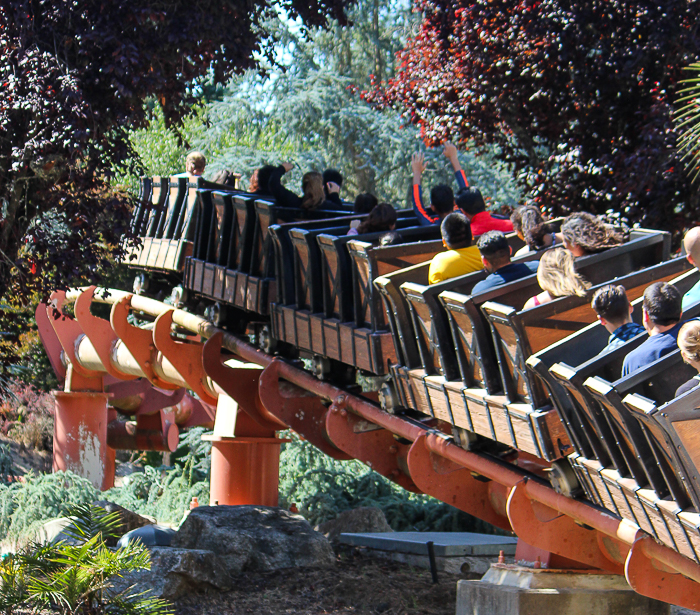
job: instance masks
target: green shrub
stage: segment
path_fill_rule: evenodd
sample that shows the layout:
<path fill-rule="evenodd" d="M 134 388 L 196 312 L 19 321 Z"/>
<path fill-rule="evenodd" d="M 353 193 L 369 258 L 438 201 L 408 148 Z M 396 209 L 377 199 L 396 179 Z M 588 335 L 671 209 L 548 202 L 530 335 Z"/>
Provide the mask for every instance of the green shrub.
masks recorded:
<path fill-rule="evenodd" d="M 164 523 L 178 523 L 188 509 L 193 497 L 197 497 L 200 503 L 207 504 L 209 499 L 209 479 L 196 480 L 195 457 L 191 457 L 182 467 L 178 466 L 169 469 L 146 466 L 144 472 L 130 475 L 129 480 L 124 486 L 111 489 L 103 493 L 102 498 L 111 501 L 140 514 L 154 517 Z"/>
<path fill-rule="evenodd" d="M 64 531 L 70 536 L 79 540 L 79 545 L 70 545 L 63 542 L 44 546 L 33 544 L 16 554 L 9 555 L 0 562 L 0 607 L 9 615 L 17 608 L 50 609 L 65 615 L 133 615 L 167 615 L 174 612 L 168 601 L 135 593 L 131 587 L 121 591 L 114 590 L 111 579 L 131 572 L 150 568 L 150 556 L 147 548 L 137 543 L 114 551 L 107 546 L 106 540 L 114 537 L 120 522 L 119 513 L 110 514 L 90 505 L 82 505 L 67 511 L 73 520 Z"/>
<path fill-rule="evenodd" d="M 415 494 L 407 491 L 372 470 L 357 460 L 337 461 L 325 455 L 308 442 L 290 432 L 285 435 L 293 440 L 283 447 L 280 463 L 280 505 L 288 507 L 295 503 L 302 514 L 314 525 L 333 518 L 343 511 L 363 506 L 379 507 L 383 510 L 390 526 L 396 531 L 468 531 L 486 533 L 496 533 L 500 530 L 466 513 L 428 496 Z"/>
<path fill-rule="evenodd" d="M 58 472 L 36 476 L 31 474 L 25 475 L 25 482 L 8 485 L 0 485 L 0 536 L 15 539 L 29 536 L 45 522 L 49 519 L 66 516 L 71 509 L 78 505 L 91 503 L 99 499 L 100 492 L 86 479 L 69 472 Z"/>

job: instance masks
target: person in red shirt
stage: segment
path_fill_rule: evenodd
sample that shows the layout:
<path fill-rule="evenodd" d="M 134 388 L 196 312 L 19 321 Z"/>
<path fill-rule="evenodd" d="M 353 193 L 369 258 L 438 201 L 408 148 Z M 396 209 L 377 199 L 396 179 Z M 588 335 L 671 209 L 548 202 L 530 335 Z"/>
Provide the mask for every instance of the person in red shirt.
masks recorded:
<path fill-rule="evenodd" d="M 457 207 L 468 217 L 474 237 L 481 235 L 492 230 L 499 231 L 506 233 L 513 231 L 513 225 L 510 220 L 492 216 L 490 212 L 486 211 L 485 203 L 482 194 L 478 189 L 468 187 L 459 191 L 455 199 Z"/>

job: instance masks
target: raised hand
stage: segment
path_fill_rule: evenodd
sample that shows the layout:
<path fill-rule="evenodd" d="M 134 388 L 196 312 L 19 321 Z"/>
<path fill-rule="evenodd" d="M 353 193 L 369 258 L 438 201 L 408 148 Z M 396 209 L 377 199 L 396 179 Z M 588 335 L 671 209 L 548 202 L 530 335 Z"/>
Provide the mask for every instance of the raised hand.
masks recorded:
<path fill-rule="evenodd" d="M 285 170 L 285 172 L 288 172 L 293 169 L 294 166 L 293 163 L 285 162 L 286 163 L 282 163 L 282 165 Z"/>
<path fill-rule="evenodd" d="M 425 156 L 421 153 L 417 152 L 412 155 L 411 163 L 411 167 L 415 178 L 420 177 L 425 170 L 427 166 L 425 162 Z"/>

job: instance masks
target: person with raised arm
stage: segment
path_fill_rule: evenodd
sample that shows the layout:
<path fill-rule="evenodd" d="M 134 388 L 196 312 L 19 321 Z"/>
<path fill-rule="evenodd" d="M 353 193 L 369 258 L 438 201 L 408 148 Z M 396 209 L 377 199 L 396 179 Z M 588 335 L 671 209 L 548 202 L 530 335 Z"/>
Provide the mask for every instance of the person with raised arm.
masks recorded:
<path fill-rule="evenodd" d="M 302 178 L 302 196 L 299 196 L 282 185 L 281 180 L 282 176 L 293 168 L 293 163 L 283 163 L 274 169 L 269 180 L 269 190 L 276 200 L 276 204 L 285 207 L 292 207 L 299 208 L 309 211 L 324 209 L 331 210 L 335 208 L 335 204 L 327 200 L 324 189 L 322 173 L 314 171 L 305 173 Z M 341 188 L 331 181 L 328 185 L 328 190 L 337 192 Z"/>

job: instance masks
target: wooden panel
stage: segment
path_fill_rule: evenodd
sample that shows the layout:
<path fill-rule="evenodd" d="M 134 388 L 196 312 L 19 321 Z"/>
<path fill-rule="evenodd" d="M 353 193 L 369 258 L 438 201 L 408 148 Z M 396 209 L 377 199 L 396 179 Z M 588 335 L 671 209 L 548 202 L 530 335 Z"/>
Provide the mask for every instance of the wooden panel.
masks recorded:
<path fill-rule="evenodd" d="M 295 323 L 297 342 L 298 347 L 309 350 L 311 349 L 311 334 L 310 315 L 308 311 L 300 310 L 295 310 Z"/>
<path fill-rule="evenodd" d="M 214 287 L 212 293 L 215 298 L 219 300 L 223 300 L 225 296 L 226 273 L 226 269 L 221 266 L 216 266 L 214 273 Z"/>
<path fill-rule="evenodd" d="M 497 395 L 488 395 L 486 399 L 491 418 L 492 425 L 496 435 L 496 440 L 514 447 L 516 446 L 511 428 L 510 419 L 506 405 L 509 402 L 505 396 Z"/>
<path fill-rule="evenodd" d="M 600 463 L 595 460 L 590 460 L 579 456 L 579 461 L 587 469 L 592 482 L 600 496 L 602 502 L 601 505 L 612 512 L 617 514 L 618 512 L 616 505 L 614 503 L 606 485 L 600 474 L 603 469 Z"/>
<path fill-rule="evenodd" d="M 329 354 L 326 347 L 323 323 L 323 319 L 320 315 L 310 315 L 311 339 L 311 350 L 316 353 L 331 358 L 337 358 L 337 355 Z"/>
<path fill-rule="evenodd" d="M 371 334 L 371 330 L 367 328 L 353 328 L 353 338 L 355 362 L 350 364 L 359 368 L 370 372 L 374 371 L 373 354 Z M 346 327 L 348 325 L 344 324 L 340 326 Z"/>
<path fill-rule="evenodd" d="M 663 516 L 660 512 L 657 505 L 658 498 L 655 492 L 647 489 L 639 489 L 637 493 L 639 500 L 643 506 L 654 529 L 655 537 L 664 544 L 673 548 L 676 546 L 667 527 Z"/>
<path fill-rule="evenodd" d="M 204 271 L 202 287 L 202 293 L 209 296 L 213 294 L 214 281 L 215 265 L 207 262 L 204 266 Z"/>
<path fill-rule="evenodd" d="M 340 322 L 336 319 L 322 319 L 323 329 L 323 334 L 326 348 L 328 355 L 339 359 L 340 360 L 342 356 L 341 350 L 340 329 Z"/>
<path fill-rule="evenodd" d="M 674 502 L 670 502 L 660 501 L 658 505 L 659 509 L 665 520 L 669 531 L 674 541 L 676 550 L 683 555 L 691 559 L 695 559 L 695 553 L 689 538 L 683 526 L 680 522 L 677 514 L 681 512 Z"/>
<path fill-rule="evenodd" d="M 228 303 L 235 304 L 236 291 L 237 287 L 237 279 L 238 275 L 236 271 L 226 269 L 225 272 L 224 300 Z"/>
<path fill-rule="evenodd" d="M 694 419 L 695 420 L 675 421 L 672 424 L 688 455 L 694 464 L 697 471 L 700 471 L 700 420 Z"/>
<path fill-rule="evenodd" d="M 544 458 L 544 454 L 540 449 L 534 428 L 533 417 L 535 413 L 529 404 L 509 403 L 507 409 L 515 436 L 516 446 L 519 449 L 539 457 Z"/>
<path fill-rule="evenodd" d="M 248 279 L 250 276 L 243 274 L 239 272 L 236 279 L 236 284 L 234 298 L 234 304 L 239 307 L 245 308 L 247 299 L 247 295 Z"/>

